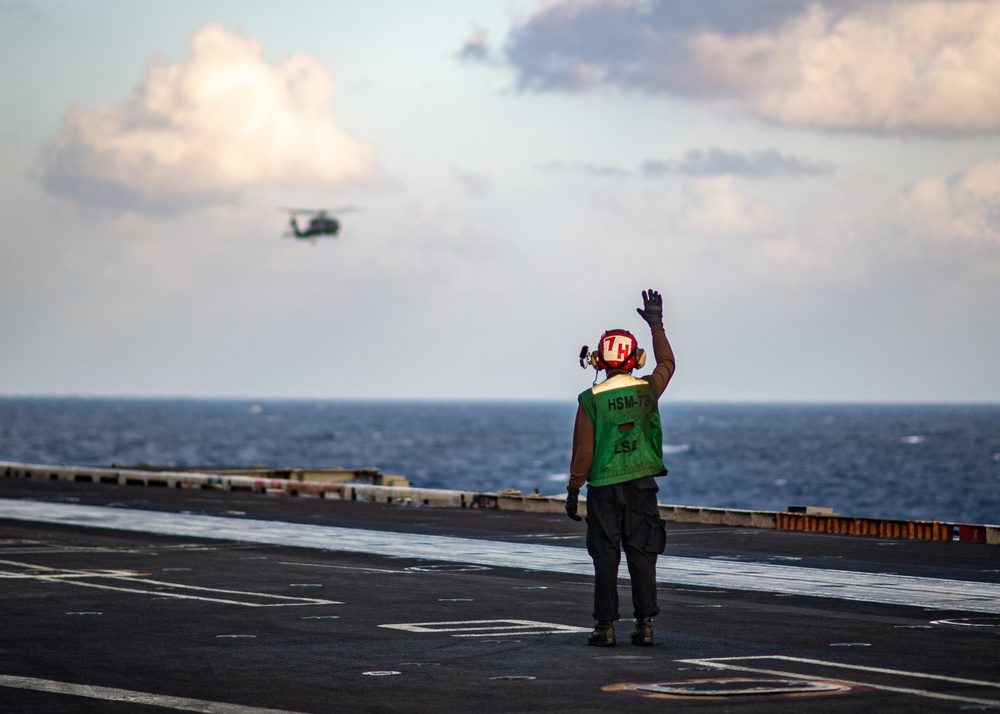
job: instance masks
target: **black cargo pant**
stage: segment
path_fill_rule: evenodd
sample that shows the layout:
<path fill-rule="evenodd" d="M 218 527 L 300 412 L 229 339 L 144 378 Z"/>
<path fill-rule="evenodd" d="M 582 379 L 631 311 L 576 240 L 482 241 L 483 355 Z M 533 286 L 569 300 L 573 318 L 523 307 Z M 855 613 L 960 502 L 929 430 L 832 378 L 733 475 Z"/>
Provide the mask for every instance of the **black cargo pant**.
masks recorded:
<path fill-rule="evenodd" d="M 656 556 L 664 551 L 666 538 L 664 522 L 659 515 L 656 497 L 658 486 L 652 475 L 617 484 L 587 488 L 587 547 L 595 567 L 594 620 L 616 621 L 619 617 L 618 596 L 618 572 L 623 546 L 630 576 L 632 596 L 635 617 L 653 617 L 659 613 L 656 595 Z"/>

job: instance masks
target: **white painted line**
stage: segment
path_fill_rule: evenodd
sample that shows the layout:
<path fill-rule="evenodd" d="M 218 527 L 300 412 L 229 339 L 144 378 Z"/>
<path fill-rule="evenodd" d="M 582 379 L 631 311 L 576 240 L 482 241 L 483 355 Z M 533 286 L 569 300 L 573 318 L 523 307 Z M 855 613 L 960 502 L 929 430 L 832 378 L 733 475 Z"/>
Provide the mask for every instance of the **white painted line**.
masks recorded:
<path fill-rule="evenodd" d="M 276 561 L 281 565 L 287 565 L 318 568 L 348 570 L 384 574 L 397 574 L 412 575 L 413 571 L 406 569 L 383 569 L 359 566 L 346 566 L 318 563 L 313 563 L 294 561 Z"/>
<path fill-rule="evenodd" d="M 382 624 L 379 627 L 417 633 L 451 633 L 456 637 L 475 637 L 581 633 L 590 631 L 589 629 L 559 624 L 525 620 L 496 619 L 488 620 L 454 621 L 414 623 Z"/>
<path fill-rule="evenodd" d="M 704 679 L 632 685 L 629 689 L 644 693 L 663 694 L 689 697 L 693 695 L 700 697 L 729 697 L 746 695 L 797 694 L 847 692 L 851 688 L 837 683 L 818 680 L 760 679 L 748 680 L 745 676 L 727 679 Z M 712 690 L 711 686 L 719 687 Z"/>
<path fill-rule="evenodd" d="M 698 660 L 699 663 L 722 663 L 734 661 L 761 660 L 777 660 L 809 664 L 821 666 L 854 670 L 905 677 L 909 677 L 968 685 L 1000 688 L 1000 683 L 913 672 L 908 671 L 849 664 L 820 660 L 781 655 L 758 655 L 754 656 L 722 657 Z M 684 662 L 694 662 L 694 660 L 684 660 Z"/>
<path fill-rule="evenodd" d="M 228 599 L 192 595 L 163 591 L 121 587 L 77 581 L 62 581 L 72 585 L 137 594 L 150 595 L 160 598 L 170 598 L 188 600 L 193 600 L 250 607 L 279 607 L 321 605 L 339 605 L 343 602 L 310 598 L 296 598 L 271 594 L 235 591 L 218 591 L 222 592 L 233 592 L 250 597 L 278 599 L 284 600 L 284 602 L 259 603 Z M 187 587 L 185 586 L 171 585 L 171 587 Z"/>
<path fill-rule="evenodd" d="M 814 681 L 828 679 L 828 676 L 810 675 L 787 671 L 746 666 L 736 663 L 746 661 L 775 660 L 824 667 L 846 669 L 874 674 L 913 678 L 979 687 L 1000 688 L 1000 683 L 982 681 L 883 668 L 871 667 L 780 655 L 758 656 L 709 658 L 675 660 L 679 663 L 778 676 Z M 955 695 L 908 687 L 893 686 L 866 681 L 845 680 L 838 677 L 837 681 L 849 685 L 858 686 L 928 698 L 990 706 L 1000 706 L 1000 699 L 988 699 Z"/>
<path fill-rule="evenodd" d="M 966 627 L 1000 627 L 1000 618 L 951 618 L 949 619 L 935 620 L 930 624 L 935 625 L 950 625 Z"/>
<path fill-rule="evenodd" d="M 581 548 L 334 527 L 269 521 L 5 499 L 0 499 L 0 518 L 224 540 L 430 560 L 493 567 L 504 567 L 593 577 L 593 565 L 585 549 Z M 766 563 L 732 562 L 695 558 L 661 557 L 658 562 L 657 581 L 665 584 L 789 594 L 947 610 L 1000 614 L 1000 584 L 814 568 Z M 619 577 L 628 578 L 624 562 Z"/>
<path fill-rule="evenodd" d="M 26 568 L 24 572 L 0 571 L 0 578 L 13 579 L 28 579 L 137 594 L 153 595 L 159 598 L 169 598 L 195 600 L 251 607 L 275 607 L 317 605 L 339 605 L 343 602 L 322 599 L 294 597 L 274 594 L 212 588 L 148 579 L 133 571 L 77 570 L 66 570 L 13 561 L 1 560 L 0 564 Z M 273 602 L 257 602 L 149 589 L 85 582 L 81 578 L 123 581 L 136 585 L 160 586 L 175 589 L 240 596 Z"/>
<path fill-rule="evenodd" d="M 112 688 L 70 683 L 44 679 L 6 675 L 0 675 L 0 687 L 28 690 L 110 701 L 116 701 L 167 708 L 182 711 L 202 712 L 208 714 L 302 714 L 293 711 L 257 707 L 162 695 Z"/>

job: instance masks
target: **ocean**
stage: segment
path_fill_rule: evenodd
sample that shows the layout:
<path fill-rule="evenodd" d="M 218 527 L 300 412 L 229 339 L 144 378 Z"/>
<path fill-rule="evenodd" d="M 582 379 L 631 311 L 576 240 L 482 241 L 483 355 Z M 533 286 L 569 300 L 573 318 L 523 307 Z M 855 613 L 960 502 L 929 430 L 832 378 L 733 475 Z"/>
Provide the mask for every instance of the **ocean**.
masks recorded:
<path fill-rule="evenodd" d="M 166 466 L 376 467 L 384 473 L 405 475 L 414 486 L 485 491 L 513 488 L 525 493 L 562 494 L 567 480 L 575 403 L 291 401 L 168 399 L 0 398 L 0 461 L 101 466 L 142 463 Z M 673 403 L 661 399 L 667 476 L 660 477 L 660 503 L 780 511 L 791 505 L 828 507 L 843 515 L 1000 524 L 1000 405 L 910 405 Z"/>

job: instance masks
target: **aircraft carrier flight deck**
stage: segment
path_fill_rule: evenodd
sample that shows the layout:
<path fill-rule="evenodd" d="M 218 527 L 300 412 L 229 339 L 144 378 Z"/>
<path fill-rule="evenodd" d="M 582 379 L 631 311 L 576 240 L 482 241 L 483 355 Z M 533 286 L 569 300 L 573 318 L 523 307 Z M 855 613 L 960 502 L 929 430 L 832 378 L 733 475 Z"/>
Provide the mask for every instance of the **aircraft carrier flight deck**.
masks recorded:
<path fill-rule="evenodd" d="M 619 580 L 624 619 L 616 623 L 617 647 L 588 647 L 593 576 L 581 525 L 559 514 L 272 496 L 248 493 L 3 478 L 0 486 L 0 712 L 223 712 L 230 714 L 357 712 L 783 712 L 931 712 L 1000 711 L 1000 549 L 989 544 L 834 535 L 668 522 L 668 546 L 658 565 L 660 614 L 655 620 L 655 647 L 632 647 L 628 577 Z"/>

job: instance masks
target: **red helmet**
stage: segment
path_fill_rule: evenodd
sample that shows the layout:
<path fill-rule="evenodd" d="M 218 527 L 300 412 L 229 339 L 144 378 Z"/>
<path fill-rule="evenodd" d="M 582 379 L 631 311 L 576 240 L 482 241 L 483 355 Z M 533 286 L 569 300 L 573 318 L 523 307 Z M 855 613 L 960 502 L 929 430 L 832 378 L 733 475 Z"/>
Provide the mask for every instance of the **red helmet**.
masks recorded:
<path fill-rule="evenodd" d="M 645 352 L 639 348 L 636 338 L 628 331 L 621 329 L 614 329 L 604 333 L 601 338 L 599 348 L 593 355 L 596 368 L 605 370 L 618 369 L 630 371 L 636 368 L 641 368 L 645 362 Z"/>

